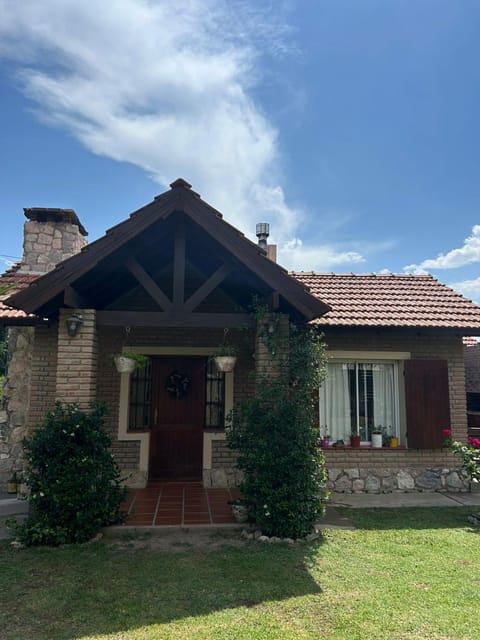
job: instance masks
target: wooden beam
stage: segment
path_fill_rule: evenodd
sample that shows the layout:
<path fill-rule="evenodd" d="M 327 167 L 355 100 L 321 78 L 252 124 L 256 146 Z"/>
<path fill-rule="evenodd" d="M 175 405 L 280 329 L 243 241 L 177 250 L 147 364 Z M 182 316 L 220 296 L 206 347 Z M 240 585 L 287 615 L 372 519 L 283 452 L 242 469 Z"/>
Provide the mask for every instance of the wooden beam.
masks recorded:
<path fill-rule="evenodd" d="M 75 289 L 71 286 L 67 286 L 64 291 L 64 306 L 72 308 L 92 308 L 90 302 Z"/>
<path fill-rule="evenodd" d="M 185 278 L 185 251 L 186 247 L 185 226 L 185 222 L 182 216 L 177 222 L 175 229 L 174 250 L 174 262 L 173 285 L 173 305 L 175 309 L 183 306 L 184 300 Z"/>
<path fill-rule="evenodd" d="M 155 327 L 196 327 L 219 328 L 236 328 L 240 329 L 246 326 L 252 326 L 252 318 L 251 314 L 237 313 L 186 313 L 182 311 L 154 312 L 119 311 L 103 310 L 99 310 L 97 313 L 97 324 L 104 326 L 125 326 L 140 327 L 144 326 Z"/>
<path fill-rule="evenodd" d="M 139 283 L 158 305 L 162 309 L 166 311 L 172 308 L 172 304 L 168 297 L 164 293 L 158 285 L 143 268 L 134 258 L 128 258 L 125 263 L 126 266 Z"/>
<path fill-rule="evenodd" d="M 269 297 L 269 308 L 273 311 L 275 311 L 279 309 L 280 303 L 280 295 L 278 291 L 272 291 Z"/>
<path fill-rule="evenodd" d="M 183 307 L 185 311 L 191 311 L 195 308 L 229 275 L 232 269 L 223 263 L 200 287 L 199 287 L 185 303 Z"/>

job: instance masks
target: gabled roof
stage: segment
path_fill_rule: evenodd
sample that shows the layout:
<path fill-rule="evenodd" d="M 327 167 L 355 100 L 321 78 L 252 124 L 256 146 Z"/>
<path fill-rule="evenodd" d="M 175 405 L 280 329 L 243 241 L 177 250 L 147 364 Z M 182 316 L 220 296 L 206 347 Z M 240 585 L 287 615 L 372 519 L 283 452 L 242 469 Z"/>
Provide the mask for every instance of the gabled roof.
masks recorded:
<path fill-rule="evenodd" d="M 80 253 L 62 262 L 52 271 L 34 280 L 31 285 L 7 298 L 6 304 L 29 313 L 38 313 L 47 315 L 63 304 L 61 297 L 66 288 L 79 282 L 84 284 L 88 277 L 95 285 L 93 275 L 97 268 L 107 263 L 109 258 L 146 233 L 155 225 L 166 223 L 172 214 L 183 213 L 195 227 L 200 229 L 216 242 L 219 247 L 272 292 L 278 292 L 289 308 L 305 320 L 312 320 L 330 309 L 317 297 L 311 295 L 306 287 L 288 274 L 286 270 L 269 260 L 259 246 L 249 240 L 237 229 L 223 220 L 222 214 L 203 201 L 198 194 L 191 190 L 191 186 L 181 178 L 171 184 L 171 189 L 155 198 L 151 203 L 132 213 L 128 219 L 108 230 L 106 235 L 83 248 Z"/>
<path fill-rule="evenodd" d="M 294 272 L 293 276 L 310 288 L 311 292 L 329 305 L 331 310 L 313 322 L 322 327 L 394 327 L 458 329 L 463 333 L 480 334 L 480 307 L 457 292 L 428 275 L 413 275 L 375 274 L 367 275 L 345 274 L 322 274 L 311 272 Z"/>

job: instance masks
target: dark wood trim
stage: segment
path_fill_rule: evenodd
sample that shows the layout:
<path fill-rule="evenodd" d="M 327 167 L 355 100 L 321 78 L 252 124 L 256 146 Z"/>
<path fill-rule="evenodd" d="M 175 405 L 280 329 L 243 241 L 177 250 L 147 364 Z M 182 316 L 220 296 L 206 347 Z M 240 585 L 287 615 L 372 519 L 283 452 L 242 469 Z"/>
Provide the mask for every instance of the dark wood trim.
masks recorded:
<path fill-rule="evenodd" d="M 78 279 L 97 265 L 99 261 L 103 260 L 144 231 L 158 220 L 164 218 L 177 209 L 177 205 L 181 200 L 179 189 L 167 192 L 157 199 L 131 214 L 128 219 L 109 229 L 105 236 L 86 246 L 82 251 L 58 266 L 52 271 L 34 281 L 31 286 L 11 296 L 13 307 L 20 308 L 28 312 L 34 312 L 50 300 L 72 282 Z"/>
<path fill-rule="evenodd" d="M 107 326 L 131 326 L 170 327 L 174 326 L 183 327 L 231 328 L 242 328 L 245 326 L 254 326 L 251 315 L 243 313 L 193 313 L 181 311 L 157 312 L 147 312 L 99 310 L 97 313 L 97 324 Z"/>
<path fill-rule="evenodd" d="M 75 288 L 71 286 L 67 286 L 64 291 L 64 303 L 66 307 L 75 308 L 92 308 L 87 298 L 80 294 Z"/>
<path fill-rule="evenodd" d="M 128 258 L 125 262 L 126 267 L 139 283 L 158 305 L 162 310 L 167 311 L 172 308 L 172 303 L 166 295 L 152 278 L 134 258 Z"/>
<path fill-rule="evenodd" d="M 191 311 L 199 305 L 231 272 L 233 270 L 227 265 L 223 264 L 199 287 L 185 303 L 183 308 L 187 311 Z"/>
<path fill-rule="evenodd" d="M 269 306 L 272 311 L 275 311 L 279 309 L 280 303 L 280 295 L 278 291 L 274 291 L 270 294 L 269 301 Z"/>
<path fill-rule="evenodd" d="M 174 262 L 173 285 L 173 304 L 174 308 L 179 308 L 183 306 L 184 300 L 185 278 L 185 253 L 186 247 L 185 224 L 183 214 L 178 220 L 175 228 L 174 245 Z"/>

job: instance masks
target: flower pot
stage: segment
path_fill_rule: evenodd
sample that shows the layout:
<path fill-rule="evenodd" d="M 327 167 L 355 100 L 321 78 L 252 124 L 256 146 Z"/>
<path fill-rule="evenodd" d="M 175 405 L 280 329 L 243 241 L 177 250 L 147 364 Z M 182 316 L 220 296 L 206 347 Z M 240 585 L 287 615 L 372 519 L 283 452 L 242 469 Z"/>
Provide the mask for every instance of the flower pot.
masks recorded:
<path fill-rule="evenodd" d="M 130 358 L 123 356 L 115 356 L 114 360 L 116 368 L 119 373 L 131 373 L 135 370 L 136 364 L 134 360 Z"/>
<path fill-rule="evenodd" d="M 382 434 L 380 433 L 372 433 L 371 438 L 372 449 L 373 448 L 382 448 Z"/>
<path fill-rule="evenodd" d="M 217 369 L 221 372 L 231 372 L 234 368 L 237 360 L 236 356 L 215 356 L 214 359 Z"/>
<path fill-rule="evenodd" d="M 248 520 L 248 507 L 245 505 L 232 505 L 232 513 L 234 518 L 237 523 L 246 523 Z"/>
<path fill-rule="evenodd" d="M 350 446 L 354 448 L 358 448 L 360 447 L 361 439 L 359 435 L 352 435 L 350 438 Z"/>
<path fill-rule="evenodd" d="M 389 444 L 390 448 L 397 448 L 399 443 L 397 437 L 391 437 L 390 440 Z"/>
<path fill-rule="evenodd" d="M 325 449 L 330 447 L 330 439 L 328 438 L 321 438 L 320 441 L 320 447 L 323 449 Z"/>

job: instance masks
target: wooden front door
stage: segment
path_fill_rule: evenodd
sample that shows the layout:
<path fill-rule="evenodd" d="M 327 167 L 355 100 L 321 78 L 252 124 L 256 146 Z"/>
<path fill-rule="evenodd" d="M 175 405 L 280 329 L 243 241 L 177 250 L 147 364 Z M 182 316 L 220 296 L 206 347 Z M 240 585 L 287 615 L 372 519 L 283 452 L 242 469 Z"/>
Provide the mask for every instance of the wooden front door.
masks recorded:
<path fill-rule="evenodd" d="M 200 479 L 202 474 L 203 432 L 205 416 L 205 397 L 206 359 L 202 357 L 193 357 L 169 356 L 154 358 L 152 362 L 153 404 L 150 446 L 150 458 L 149 477 L 155 479 L 169 478 L 186 479 Z"/>

